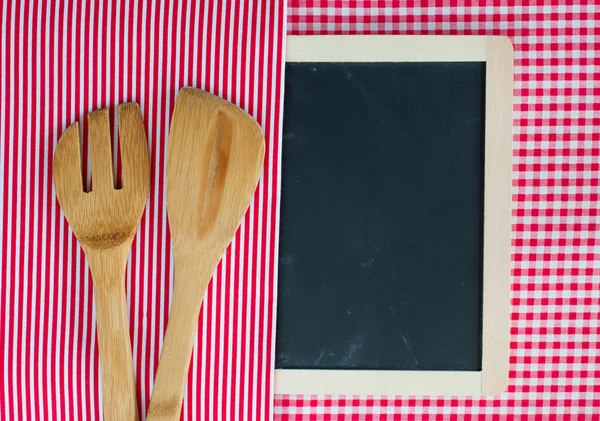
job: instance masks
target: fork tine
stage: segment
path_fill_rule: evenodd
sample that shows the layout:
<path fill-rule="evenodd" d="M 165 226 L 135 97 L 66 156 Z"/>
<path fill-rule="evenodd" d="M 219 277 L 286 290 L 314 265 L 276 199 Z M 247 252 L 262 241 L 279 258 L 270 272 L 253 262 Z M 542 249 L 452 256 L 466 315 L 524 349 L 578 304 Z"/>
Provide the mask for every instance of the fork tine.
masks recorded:
<path fill-rule="evenodd" d="M 91 158 L 92 162 L 92 191 L 109 191 L 114 188 L 113 169 L 111 146 L 111 140 L 108 110 L 104 108 L 92 112 L 88 114 L 88 132 Z"/>
<path fill-rule="evenodd" d="M 83 185 L 81 169 L 81 163 L 78 122 L 75 122 L 66 129 L 61 136 L 56 147 L 53 160 L 53 178 L 58 200 L 61 201 L 65 198 L 70 197 L 78 193 L 83 193 Z"/>
<path fill-rule="evenodd" d="M 139 192 L 144 198 L 148 195 L 149 181 L 149 153 L 144 124 L 139 106 L 134 102 L 118 105 L 118 118 L 122 167 L 122 183 L 123 189 L 132 192 Z"/>

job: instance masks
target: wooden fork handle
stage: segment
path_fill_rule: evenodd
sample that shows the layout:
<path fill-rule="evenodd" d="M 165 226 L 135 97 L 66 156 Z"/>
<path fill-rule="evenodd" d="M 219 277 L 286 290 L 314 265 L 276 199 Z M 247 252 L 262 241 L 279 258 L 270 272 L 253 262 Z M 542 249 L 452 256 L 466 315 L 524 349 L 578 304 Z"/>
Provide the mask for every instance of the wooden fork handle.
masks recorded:
<path fill-rule="evenodd" d="M 109 250 L 94 250 L 86 252 L 89 261 L 94 283 L 94 293 L 96 306 L 98 339 L 103 398 L 104 421 L 139 421 L 137 402 L 136 386 L 133 367 L 124 281 L 125 268 L 128 249 L 124 251 L 118 248 Z"/>

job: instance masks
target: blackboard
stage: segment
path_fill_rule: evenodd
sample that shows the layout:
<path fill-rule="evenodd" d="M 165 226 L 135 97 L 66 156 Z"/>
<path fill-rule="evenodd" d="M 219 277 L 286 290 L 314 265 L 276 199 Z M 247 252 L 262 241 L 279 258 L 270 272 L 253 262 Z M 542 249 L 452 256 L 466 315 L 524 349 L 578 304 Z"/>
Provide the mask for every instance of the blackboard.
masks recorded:
<path fill-rule="evenodd" d="M 284 105 L 277 320 L 275 366 L 279 369 L 482 370 L 482 307 L 485 92 L 485 62 L 334 63 L 296 62 L 286 64 Z"/>

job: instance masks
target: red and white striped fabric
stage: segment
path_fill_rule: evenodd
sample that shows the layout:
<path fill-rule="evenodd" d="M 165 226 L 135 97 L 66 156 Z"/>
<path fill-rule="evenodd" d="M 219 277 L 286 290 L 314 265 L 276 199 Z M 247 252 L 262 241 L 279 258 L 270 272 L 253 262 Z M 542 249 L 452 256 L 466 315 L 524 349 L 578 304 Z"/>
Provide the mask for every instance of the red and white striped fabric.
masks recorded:
<path fill-rule="evenodd" d="M 200 87 L 239 104 L 259 121 L 267 140 L 265 170 L 248 214 L 210 284 L 202 311 L 182 416 L 186 420 L 269 420 L 272 416 L 272 369 L 277 223 L 279 145 L 285 6 L 282 0 L 172 1 L 115 0 L 110 2 L 69 0 L 43 1 L 0 1 L 0 246 L 0 420 L 102 420 L 101 397 L 91 275 L 83 254 L 58 206 L 52 186 L 51 167 L 53 149 L 62 131 L 75 120 L 85 124 L 85 113 L 100 107 L 109 106 L 116 139 L 115 105 L 134 100 L 141 106 L 151 152 L 151 186 L 149 200 L 129 259 L 126 281 L 134 359 L 142 416 L 146 412 L 168 316 L 172 267 L 165 201 L 165 152 L 170 118 L 178 89 L 185 84 Z M 83 157 L 89 183 L 89 162 Z"/>
<path fill-rule="evenodd" d="M 510 36 L 515 48 L 515 83 L 513 181 L 513 269 L 510 385 L 507 392 L 497 399 L 421 398 L 407 397 L 275 396 L 275 419 L 284 421 L 349 420 L 559 420 L 600 421 L 600 215 L 599 211 L 600 97 L 600 7 L 596 2 L 572 4 L 565 1 L 537 1 L 528 6 L 512 0 L 482 2 L 446 0 L 427 2 L 410 0 L 400 8 L 395 1 L 343 0 L 288 0 L 288 34 L 384 33 L 389 34 L 501 34 Z"/>

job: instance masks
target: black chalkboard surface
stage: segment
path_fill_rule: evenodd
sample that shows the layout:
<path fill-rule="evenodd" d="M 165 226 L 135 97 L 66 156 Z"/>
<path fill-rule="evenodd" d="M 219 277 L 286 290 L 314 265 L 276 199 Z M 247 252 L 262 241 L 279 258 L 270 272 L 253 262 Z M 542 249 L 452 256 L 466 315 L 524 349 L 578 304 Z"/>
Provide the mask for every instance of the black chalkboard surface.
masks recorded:
<path fill-rule="evenodd" d="M 276 337 L 276 368 L 423 370 L 481 370 L 482 336 L 482 308 L 485 63 L 297 63 L 286 64 L 284 111 L 277 326 Z"/>

